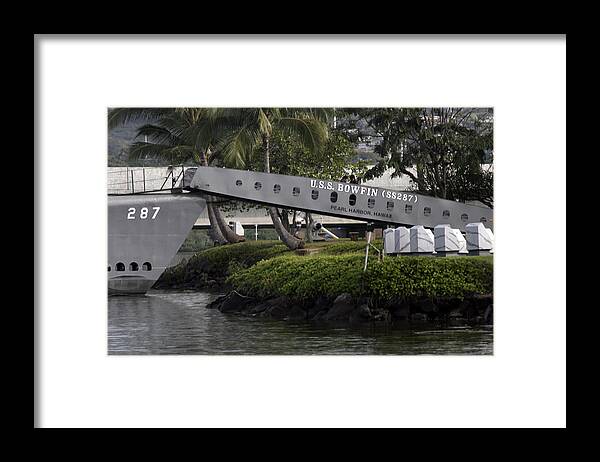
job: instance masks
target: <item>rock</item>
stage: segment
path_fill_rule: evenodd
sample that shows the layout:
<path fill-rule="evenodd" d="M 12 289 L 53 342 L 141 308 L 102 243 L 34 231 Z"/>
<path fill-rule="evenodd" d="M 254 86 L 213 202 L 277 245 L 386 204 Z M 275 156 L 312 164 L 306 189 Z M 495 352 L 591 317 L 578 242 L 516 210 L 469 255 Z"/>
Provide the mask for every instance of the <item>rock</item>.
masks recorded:
<path fill-rule="evenodd" d="M 370 297 L 361 296 L 357 301 L 356 306 L 365 305 L 369 306 L 371 302 L 371 301 Z"/>
<path fill-rule="evenodd" d="M 267 303 L 259 303 L 259 304 L 252 307 L 248 312 L 248 314 L 253 315 L 255 315 L 261 313 L 271 306 Z"/>
<path fill-rule="evenodd" d="M 241 295 L 234 291 L 229 294 L 223 301 L 218 310 L 223 313 L 238 312 L 243 310 L 246 306 L 252 299 L 249 297 L 245 297 Z"/>
<path fill-rule="evenodd" d="M 351 323 L 368 321 L 372 318 L 372 314 L 368 304 L 363 303 L 350 313 L 349 320 Z"/>
<path fill-rule="evenodd" d="M 318 312 L 309 320 L 316 321 L 323 321 L 327 313 L 326 309 Z"/>
<path fill-rule="evenodd" d="M 490 304 L 486 309 L 483 316 L 484 322 L 487 324 L 492 324 L 493 322 L 493 304 Z"/>
<path fill-rule="evenodd" d="M 410 315 L 410 310 L 408 305 L 404 305 L 404 306 L 397 307 L 394 311 L 390 311 L 391 315 L 393 319 L 402 320 L 404 320 L 409 319 Z"/>
<path fill-rule="evenodd" d="M 486 294 L 484 295 L 475 295 L 470 298 L 470 303 L 479 314 L 481 314 L 486 310 L 489 305 L 493 303 L 493 296 L 490 294 Z"/>
<path fill-rule="evenodd" d="M 437 306 L 439 313 L 444 315 L 448 315 L 459 306 L 461 302 L 460 299 L 454 298 L 439 298 L 441 299 L 436 299 L 435 303 Z"/>
<path fill-rule="evenodd" d="M 256 300 L 247 301 L 239 313 L 248 316 L 252 313 L 251 312 L 257 304 Z"/>
<path fill-rule="evenodd" d="M 464 299 L 459 305 L 457 309 L 457 311 L 461 313 L 462 317 L 469 319 L 477 315 L 477 310 L 471 300 L 467 299 Z"/>
<path fill-rule="evenodd" d="M 221 295 L 214 300 L 205 306 L 208 308 L 211 309 L 217 308 L 217 310 L 227 297 L 227 295 Z"/>
<path fill-rule="evenodd" d="M 275 319 L 282 319 L 286 318 L 291 308 L 291 302 L 289 298 L 285 296 L 282 296 L 277 298 L 266 301 L 269 307 L 261 313 L 261 316 L 269 317 Z"/>
<path fill-rule="evenodd" d="M 288 316 L 288 312 L 290 311 L 289 307 L 285 306 L 275 305 L 277 306 L 272 306 L 260 314 L 265 317 L 269 317 L 273 319 L 283 320 Z"/>
<path fill-rule="evenodd" d="M 436 313 L 438 312 L 438 308 L 436 304 L 431 300 L 430 299 L 426 299 L 418 302 L 417 304 L 420 309 L 423 313 Z"/>
<path fill-rule="evenodd" d="M 449 312 L 448 317 L 451 319 L 459 319 L 464 317 L 463 313 L 460 309 L 456 308 L 458 309 L 454 309 Z"/>
<path fill-rule="evenodd" d="M 272 307 L 279 306 L 285 306 L 290 305 L 290 299 L 286 296 L 282 296 L 268 300 L 267 299 L 267 303 Z"/>
<path fill-rule="evenodd" d="M 307 315 L 306 311 L 301 308 L 300 306 L 296 305 L 294 305 L 289 311 L 285 319 L 289 321 L 301 321 L 306 319 L 306 315 Z"/>
<path fill-rule="evenodd" d="M 350 314 L 355 308 L 354 302 L 350 294 L 345 293 L 340 295 L 335 299 L 332 307 L 325 315 L 323 319 L 328 321 L 339 320 L 347 320 Z"/>
<path fill-rule="evenodd" d="M 390 312 L 391 318 L 398 320 L 404 320 L 409 319 L 410 315 L 410 304 L 404 299 L 399 298 L 392 301 L 385 306 L 385 309 Z"/>
<path fill-rule="evenodd" d="M 353 299 L 351 295 L 347 293 L 343 293 L 336 297 L 334 301 L 334 305 L 339 304 L 353 304 Z"/>
<path fill-rule="evenodd" d="M 330 304 L 328 298 L 324 296 L 319 296 L 316 300 L 312 305 L 308 307 L 307 311 L 307 315 L 308 319 L 314 319 L 320 312 L 324 315 L 326 311 L 330 309 Z"/>
<path fill-rule="evenodd" d="M 376 310 L 371 310 L 372 316 L 372 321 L 379 322 L 390 323 L 392 322 L 392 318 L 391 314 L 392 313 L 387 310 L 383 309 L 380 309 Z"/>
<path fill-rule="evenodd" d="M 428 319 L 427 315 L 424 313 L 413 313 L 411 316 L 411 321 L 427 321 Z"/>

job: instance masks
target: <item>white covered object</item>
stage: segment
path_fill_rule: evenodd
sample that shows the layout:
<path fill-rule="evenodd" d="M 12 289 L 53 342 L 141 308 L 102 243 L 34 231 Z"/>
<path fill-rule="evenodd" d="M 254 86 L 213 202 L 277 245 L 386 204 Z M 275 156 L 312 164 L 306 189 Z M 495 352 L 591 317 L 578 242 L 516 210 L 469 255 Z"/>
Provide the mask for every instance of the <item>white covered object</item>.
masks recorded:
<path fill-rule="evenodd" d="M 419 253 L 430 254 L 434 252 L 434 236 L 431 230 L 425 228 L 421 225 L 417 225 L 410 228 L 410 249 L 411 253 Z"/>
<path fill-rule="evenodd" d="M 395 253 L 410 253 L 410 237 L 408 228 L 404 227 L 399 227 L 394 230 Z"/>
<path fill-rule="evenodd" d="M 490 250 L 493 248 L 493 236 L 490 231 L 480 222 L 478 223 L 470 223 L 466 225 L 466 233 L 467 251 Z"/>
<path fill-rule="evenodd" d="M 452 231 L 456 237 L 457 240 L 459 244 L 459 254 L 468 254 L 467 246 L 465 237 L 463 235 L 460 230 L 452 228 Z"/>
<path fill-rule="evenodd" d="M 384 254 L 388 255 L 391 254 L 395 253 L 395 241 L 394 234 L 395 230 L 391 228 L 388 228 L 383 231 Z"/>
<path fill-rule="evenodd" d="M 453 231 L 455 231 L 447 224 L 442 224 L 434 227 L 434 232 L 435 252 L 458 252 L 460 249 L 460 245 L 457 237 Z"/>

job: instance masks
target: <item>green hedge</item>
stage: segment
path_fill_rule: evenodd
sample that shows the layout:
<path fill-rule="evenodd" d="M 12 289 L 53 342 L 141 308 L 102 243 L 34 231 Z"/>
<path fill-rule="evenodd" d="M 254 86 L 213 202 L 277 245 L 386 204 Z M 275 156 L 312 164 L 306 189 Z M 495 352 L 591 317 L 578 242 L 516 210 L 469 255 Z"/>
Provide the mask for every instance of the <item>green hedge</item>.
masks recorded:
<path fill-rule="evenodd" d="M 264 240 L 262 241 L 249 241 L 241 243 L 212 247 L 200 251 L 187 260 L 174 267 L 167 269 L 160 278 L 158 285 L 165 287 L 193 282 L 194 280 L 205 279 L 224 278 L 236 272 L 249 267 L 260 261 L 269 259 L 287 254 L 294 255 L 280 240 Z M 317 242 L 306 245 L 308 248 L 319 248 L 319 255 L 339 255 L 365 251 L 366 241 L 361 241 L 340 240 L 332 242 Z"/>
<path fill-rule="evenodd" d="M 493 289 L 493 257 L 451 257 L 443 258 L 421 257 L 389 257 L 380 262 L 374 257 L 370 258 L 366 274 L 362 272 L 365 258 L 362 254 L 354 253 L 345 255 L 285 256 L 263 261 L 247 269 L 234 273 L 228 278 L 228 282 L 239 292 L 249 295 L 264 298 L 286 295 L 298 299 L 306 300 L 322 295 L 333 297 L 343 293 L 349 293 L 355 296 L 369 296 L 384 301 L 400 298 L 423 297 L 456 297 L 461 298 L 475 294 L 490 294 Z"/>
<path fill-rule="evenodd" d="M 324 295 L 334 297 L 342 293 L 349 293 L 355 296 L 369 296 L 382 301 L 399 298 L 422 297 L 456 297 L 461 298 L 474 294 L 490 294 L 493 289 L 493 257 L 450 257 L 442 258 L 409 256 L 395 257 L 386 257 L 382 262 L 378 261 L 375 251 L 371 250 L 367 272 L 363 273 L 365 241 L 352 241 L 346 240 L 329 243 L 317 243 L 308 245 L 321 248 L 319 254 L 300 256 L 290 251 L 279 241 L 253 241 L 211 248 L 198 253 L 185 262 L 166 271 L 161 277 L 159 286 L 165 287 L 189 284 L 199 286 L 208 279 L 225 279 L 237 290 L 242 293 L 263 298 L 285 295 L 304 300 Z M 381 239 L 373 243 L 381 249 Z"/>
<path fill-rule="evenodd" d="M 406 256 L 407 257 L 391 257 L 370 266 L 365 276 L 365 284 L 368 288 L 370 296 L 383 300 L 412 297 L 454 297 L 463 298 L 468 295 L 479 294 L 489 294 L 493 292 L 493 257 L 478 257 L 472 256 L 439 258 Z"/>
<path fill-rule="evenodd" d="M 195 255 L 188 261 L 188 265 L 200 267 L 209 274 L 226 275 L 228 266 L 234 262 L 245 268 L 251 266 L 264 259 L 269 259 L 290 251 L 287 247 L 279 241 L 251 241 L 240 243 L 214 247 L 203 251 Z"/>
<path fill-rule="evenodd" d="M 205 278 L 224 278 L 237 271 L 247 268 L 264 259 L 268 259 L 285 253 L 289 251 L 280 241 L 251 241 L 214 247 L 199 252 L 187 260 L 174 267 L 167 269 L 160 278 L 159 283 L 164 286 L 192 282 L 201 275 Z"/>
<path fill-rule="evenodd" d="M 236 273 L 229 277 L 228 281 L 235 289 L 244 294 L 265 298 L 283 295 L 287 295 L 297 299 L 306 299 L 315 298 L 321 295 L 334 296 L 346 292 L 359 295 L 361 288 L 363 255 L 355 255 L 325 256 L 320 255 L 299 257 L 295 255 L 285 256 L 263 261 L 245 270 Z"/>

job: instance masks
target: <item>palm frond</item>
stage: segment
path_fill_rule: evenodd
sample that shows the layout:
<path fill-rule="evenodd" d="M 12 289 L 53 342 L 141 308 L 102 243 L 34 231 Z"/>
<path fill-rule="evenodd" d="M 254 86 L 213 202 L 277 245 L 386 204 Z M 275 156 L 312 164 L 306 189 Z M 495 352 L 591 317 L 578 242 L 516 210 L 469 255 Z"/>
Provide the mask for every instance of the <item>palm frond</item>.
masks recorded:
<path fill-rule="evenodd" d="M 182 162 L 187 161 L 194 157 L 193 149 L 188 146 L 171 146 L 162 144 L 142 142 L 135 142 L 130 146 L 129 155 L 130 159 L 155 159 L 160 158 L 172 161 Z"/>
<path fill-rule="evenodd" d="M 316 152 L 322 148 L 328 140 L 329 134 L 328 126 L 323 122 L 319 120 L 307 117 L 283 117 L 276 121 L 278 128 L 285 134 L 293 136 L 297 136 L 303 145 L 312 152 Z"/>
<path fill-rule="evenodd" d="M 175 110 L 171 108 L 109 108 L 108 113 L 108 128 L 111 129 L 125 124 L 131 121 L 152 121 L 161 118 Z"/>
<path fill-rule="evenodd" d="M 259 116 L 257 120 L 259 129 L 261 133 L 266 134 L 272 134 L 272 126 L 268 116 L 269 109 L 263 109 L 261 108 L 258 112 L 257 116 Z M 270 111 L 273 112 L 273 110 Z"/>
<path fill-rule="evenodd" d="M 222 161 L 226 165 L 236 167 L 243 167 L 247 166 L 251 159 L 255 148 L 261 141 L 260 132 L 253 126 L 245 125 L 228 133 L 221 138 L 216 145 L 216 149 L 220 152 Z"/>
<path fill-rule="evenodd" d="M 172 132 L 165 128 L 158 125 L 147 124 L 142 126 L 138 128 L 135 138 L 138 138 L 142 136 L 147 136 L 154 143 L 173 146 L 178 145 L 185 144 L 181 138 L 172 134 Z"/>

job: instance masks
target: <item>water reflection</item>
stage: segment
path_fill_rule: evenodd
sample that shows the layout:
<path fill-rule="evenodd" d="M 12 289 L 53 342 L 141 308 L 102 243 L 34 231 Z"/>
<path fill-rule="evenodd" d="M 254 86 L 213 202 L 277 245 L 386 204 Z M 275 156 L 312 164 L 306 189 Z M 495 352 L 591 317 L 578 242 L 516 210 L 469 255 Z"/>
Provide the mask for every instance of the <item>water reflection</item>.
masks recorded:
<path fill-rule="evenodd" d="M 375 354 L 413 355 L 420 354 L 492 354 L 493 337 L 492 328 L 460 328 L 438 329 L 427 325 L 420 327 L 406 325 L 382 326 L 369 325 L 329 327 L 307 323 L 289 323 L 281 321 L 242 317 L 205 308 L 218 295 L 204 292 L 171 292 L 152 291 L 146 296 L 109 297 L 108 310 L 108 344 L 109 354 L 251 354 L 272 355 L 289 354 L 293 355 L 338 354 L 350 355 Z"/>

